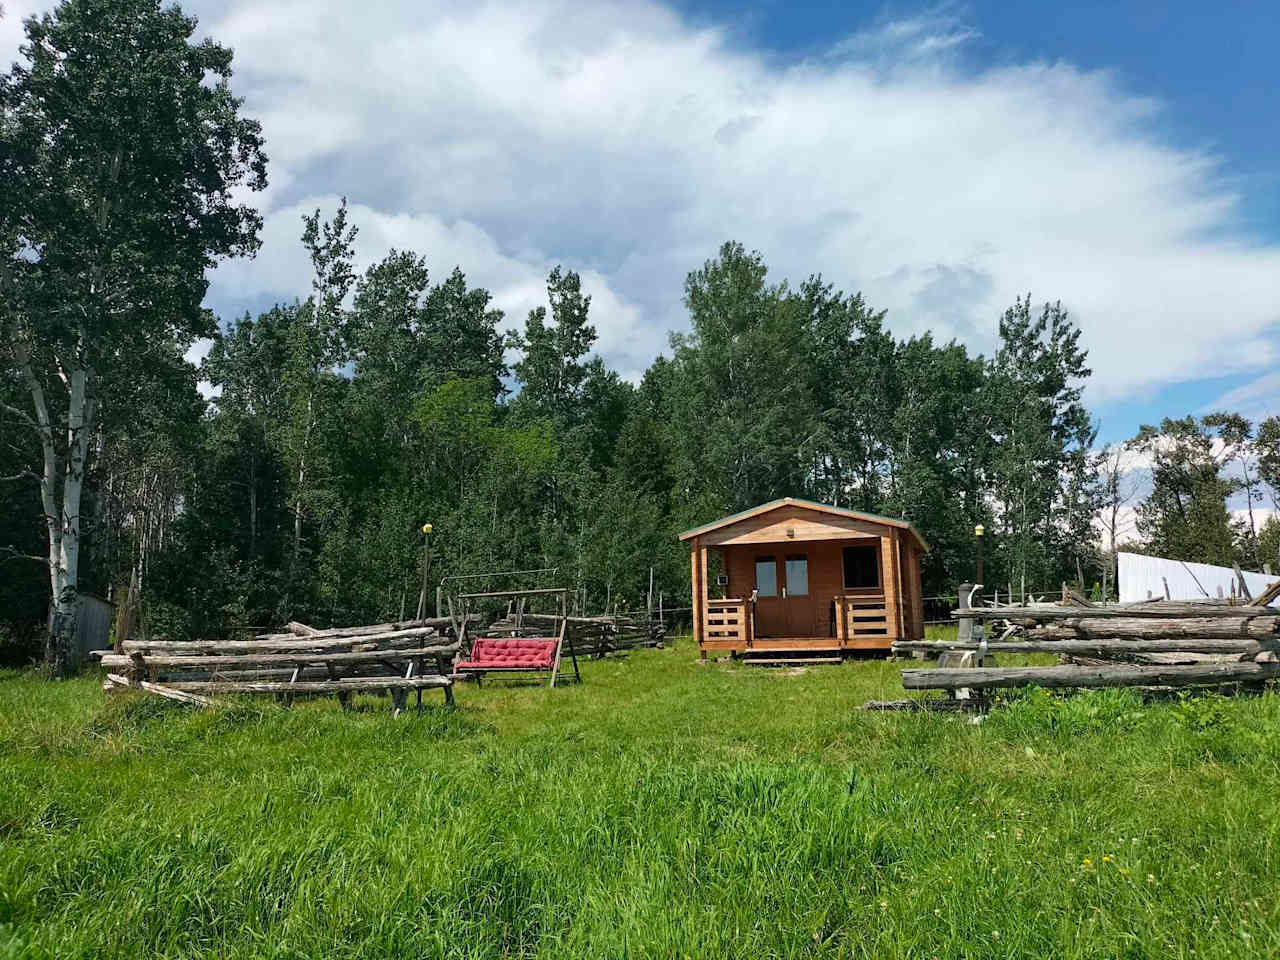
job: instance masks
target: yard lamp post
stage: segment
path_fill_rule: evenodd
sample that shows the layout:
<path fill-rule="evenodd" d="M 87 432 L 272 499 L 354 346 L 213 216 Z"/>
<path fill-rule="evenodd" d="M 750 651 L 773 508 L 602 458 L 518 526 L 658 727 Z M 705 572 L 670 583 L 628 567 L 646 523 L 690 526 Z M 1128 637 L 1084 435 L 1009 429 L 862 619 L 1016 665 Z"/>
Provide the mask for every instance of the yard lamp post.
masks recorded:
<path fill-rule="evenodd" d="M 427 593 L 428 577 L 431 559 L 430 544 L 430 536 L 433 528 L 431 523 L 426 523 L 421 527 L 424 538 L 424 546 L 422 568 L 422 583 L 416 619 L 421 620 L 425 615 L 425 606 Z"/>
<path fill-rule="evenodd" d="M 984 582 L 983 571 L 984 560 L 983 556 L 984 528 L 982 524 L 977 524 L 974 529 L 976 541 L 976 574 L 975 581 L 979 586 L 979 590 Z"/>

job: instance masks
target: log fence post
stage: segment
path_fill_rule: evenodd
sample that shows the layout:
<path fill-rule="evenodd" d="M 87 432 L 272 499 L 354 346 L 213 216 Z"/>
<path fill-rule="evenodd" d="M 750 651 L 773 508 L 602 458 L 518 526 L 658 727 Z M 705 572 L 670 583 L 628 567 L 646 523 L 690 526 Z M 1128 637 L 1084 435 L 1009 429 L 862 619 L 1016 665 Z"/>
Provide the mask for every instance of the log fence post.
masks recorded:
<path fill-rule="evenodd" d="M 129 676 L 130 686 L 140 689 L 146 670 L 144 657 L 141 652 L 134 652 L 130 655 L 131 667 L 130 665 Z"/>
<path fill-rule="evenodd" d="M 976 606 L 981 606 L 980 592 L 983 584 L 961 583 L 959 587 L 959 600 L 957 613 L 958 623 L 958 642 L 976 642 L 981 639 L 981 628 L 976 618 L 964 616 L 964 612 L 975 608 L 973 601 L 977 601 Z"/>

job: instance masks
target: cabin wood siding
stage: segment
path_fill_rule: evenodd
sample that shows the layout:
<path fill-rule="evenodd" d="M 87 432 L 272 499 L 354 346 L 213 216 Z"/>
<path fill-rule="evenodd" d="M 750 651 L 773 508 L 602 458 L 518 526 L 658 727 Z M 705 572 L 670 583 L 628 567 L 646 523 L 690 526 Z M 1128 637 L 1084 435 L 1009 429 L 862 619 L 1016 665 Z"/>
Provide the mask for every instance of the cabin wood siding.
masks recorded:
<path fill-rule="evenodd" d="M 754 615 L 753 645 L 764 647 L 775 637 L 782 644 L 886 650 L 894 640 L 920 638 L 923 634 L 920 534 L 902 522 L 843 516 L 789 501 L 722 525 L 707 525 L 692 532 L 691 579 L 693 583 L 695 635 L 705 655 L 708 649 L 741 652 L 740 645 L 726 638 L 709 638 L 704 623 L 710 599 L 721 598 L 742 601 L 748 616 Z M 875 546 L 880 585 L 874 588 L 844 588 L 844 548 L 857 545 Z M 756 561 L 762 557 L 772 557 L 777 576 L 778 596 L 759 599 L 753 608 L 749 601 L 756 586 Z M 802 556 L 807 560 L 808 595 L 796 597 L 786 577 L 786 558 Z M 728 583 L 722 586 L 707 582 L 707 551 L 718 551 Z"/>

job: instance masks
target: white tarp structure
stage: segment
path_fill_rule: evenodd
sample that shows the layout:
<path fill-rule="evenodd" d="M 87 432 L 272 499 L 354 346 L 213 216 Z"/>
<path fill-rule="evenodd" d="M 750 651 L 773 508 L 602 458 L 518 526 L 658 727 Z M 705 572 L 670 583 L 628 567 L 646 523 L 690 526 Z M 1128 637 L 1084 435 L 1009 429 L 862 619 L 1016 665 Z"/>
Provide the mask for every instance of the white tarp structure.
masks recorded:
<path fill-rule="evenodd" d="M 1207 598 L 1230 597 L 1234 586 L 1238 594 L 1236 575 L 1232 568 L 1199 563 L 1186 562 L 1123 552 L 1118 552 L 1118 576 L 1119 596 L 1120 602 L 1131 602 L 1165 596 L 1165 581 L 1167 580 L 1170 600 L 1203 600 Z M 1277 576 L 1260 573 L 1244 572 L 1244 577 L 1251 596 L 1257 596 L 1276 580 Z M 1280 605 L 1280 598 L 1271 605 Z"/>

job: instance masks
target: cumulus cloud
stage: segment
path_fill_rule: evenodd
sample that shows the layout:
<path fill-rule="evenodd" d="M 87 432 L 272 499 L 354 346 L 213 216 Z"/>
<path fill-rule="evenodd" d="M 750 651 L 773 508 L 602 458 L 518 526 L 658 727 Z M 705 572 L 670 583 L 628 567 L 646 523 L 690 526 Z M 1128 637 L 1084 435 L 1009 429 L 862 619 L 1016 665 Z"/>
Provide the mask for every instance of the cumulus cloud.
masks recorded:
<path fill-rule="evenodd" d="M 355 262 L 362 268 L 382 258 L 391 249 L 416 251 L 426 257 L 434 279 L 443 280 L 457 265 L 463 269 L 471 285 L 484 287 L 492 294 L 494 305 L 504 311 L 507 330 L 522 328 L 527 311 L 546 302 L 545 285 L 549 261 L 504 253 L 492 236 L 475 224 L 464 220 L 448 222 L 430 214 L 390 213 L 359 203 L 348 203 L 348 222 L 360 228 L 354 246 Z M 229 262 L 218 268 L 215 291 L 236 314 L 275 299 L 304 298 L 309 292 L 310 262 L 300 241 L 302 218 L 319 208 L 323 217 L 330 217 L 342 200 L 338 195 L 317 195 L 274 210 L 264 221 L 262 250 L 255 259 Z M 581 269 L 583 288 L 592 298 L 591 315 L 600 332 L 597 347 L 612 358 L 622 375 L 637 379 L 652 358 L 633 350 L 633 335 L 647 329 L 637 307 L 620 297 L 596 269 Z M 640 342 L 652 342 L 660 331 L 649 330 Z"/>
<path fill-rule="evenodd" d="M 1249 241 L 1238 222 L 1242 201 L 1219 175 L 1218 157 L 1173 147 L 1161 136 L 1166 107 L 1126 91 L 1109 75 L 1042 61 L 978 69 L 959 56 L 974 35 L 948 7 L 874 24 L 815 58 L 791 65 L 735 47 L 718 30 L 693 27 L 670 7 L 642 0 L 577 5 L 556 0 L 458 5 L 398 0 L 355 6 L 336 0 L 193 3 L 207 32 L 236 48 L 236 89 L 265 126 L 273 186 L 263 199 L 267 242 L 258 261 L 219 267 L 210 294 L 215 309 L 307 292 L 307 267 L 297 242 L 299 212 L 346 193 L 363 232 L 362 254 L 373 258 L 390 242 L 425 254 L 438 275 L 458 264 L 520 320 L 542 297 L 541 280 L 556 262 L 581 270 L 594 297 L 601 352 L 633 377 L 665 344 L 667 331 L 688 325 L 681 303 L 682 278 L 730 238 L 762 251 L 776 276 L 800 280 L 813 271 L 887 309 L 899 334 L 930 330 L 988 348 L 999 313 L 1020 293 L 1062 300 L 1082 327 L 1095 372 L 1091 400 L 1109 400 L 1185 380 L 1261 371 L 1277 360 L 1279 248 Z M 1223 337 L 1223 305 L 1229 305 L 1232 335 Z"/>

